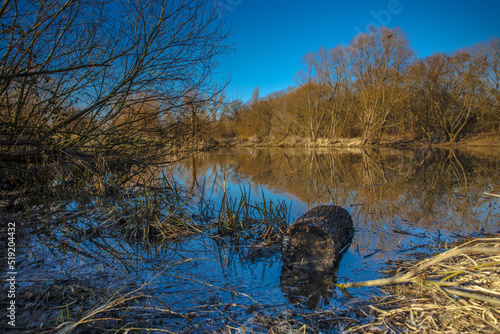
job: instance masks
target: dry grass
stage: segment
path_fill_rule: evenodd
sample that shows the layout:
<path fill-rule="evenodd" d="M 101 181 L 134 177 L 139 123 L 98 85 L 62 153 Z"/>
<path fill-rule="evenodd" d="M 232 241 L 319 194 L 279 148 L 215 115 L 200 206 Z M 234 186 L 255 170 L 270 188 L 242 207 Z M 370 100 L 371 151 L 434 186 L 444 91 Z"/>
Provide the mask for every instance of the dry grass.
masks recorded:
<path fill-rule="evenodd" d="M 193 235 L 201 232 L 197 225 L 191 218 L 189 212 L 185 208 L 189 201 L 189 197 L 182 195 L 186 190 L 176 184 L 174 180 L 170 180 L 164 176 L 162 178 L 154 179 L 147 184 L 143 182 L 124 195 L 120 206 L 114 208 L 109 216 L 108 223 L 108 227 L 118 230 L 130 240 L 143 241 L 147 241 L 153 243 L 163 242 Z"/>
<path fill-rule="evenodd" d="M 367 333 L 403 332 L 420 333 L 467 332 L 496 333 L 500 332 L 500 235 L 484 238 L 478 238 L 469 240 L 457 245 L 447 251 L 432 258 L 416 263 L 403 263 L 393 270 L 394 275 L 403 271 L 416 274 L 408 278 L 406 283 L 400 284 L 386 285 L 383 289 L 389 295 L 376 300 L 364 310 L 367 316 L 376 316 L 376 320 L 370 324 L 352 327 L 346 332 Z M 416 273 L 415 269 L 428 267 Z M 478 252 L 467 251 L 475 248 Z M 444 256 L 450 253 L 454 256 Z"/>
<path fill-rule="evenodd" d="M 51 332 L 61 334 L 66 334 L 74 332 L 83 325 L 89 324 L 95 327 L 96 332 L 109 332 L 116 333 L 142 332 L 170 332 L 171 331 L 152 328 L 133 327 L 133 325 L 129 323 L 125 325 L 118 330 L 107 330 L 98 326 L 99 323 L 126 322 L 121 317 L 115 315 L 120 313 L 124 315 L 134 310 L 148 309 L 131 303 L 140 299 L 151 298 L 151 296 L 145 294 L 141 291 L 152 285 L 157 278 L 165 272 L 181 263 L 190 261 L 189 258 L 178 262 L 166 265 L 165 268 L 149 280 L 131 291 L 122 293 L 118 291 L 111 296 L 102 300 L 99 304 L 86 312 L 86 314 L 75 321 L 69 321 L 62 323 Z M 169 310 L 153 309 L 156 312 L 169 314 L 174 313 Z M 84 328 L 78 332 L 85 333 L 91 331 L 90 328 Z"/>

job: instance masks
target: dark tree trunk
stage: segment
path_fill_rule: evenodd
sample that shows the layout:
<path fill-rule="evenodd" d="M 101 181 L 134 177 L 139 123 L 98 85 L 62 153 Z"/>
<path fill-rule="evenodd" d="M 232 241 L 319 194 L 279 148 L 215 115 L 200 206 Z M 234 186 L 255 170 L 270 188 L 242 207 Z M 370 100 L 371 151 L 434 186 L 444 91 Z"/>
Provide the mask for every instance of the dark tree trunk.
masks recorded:
<path fill-rule="evenodd" d="M 333 269 L 340 254 L 351 241 L 354 234 L 354 229 L 352 220 L 350 214 L 344 209 L 338 206 L 332 205 L 330 206 L 324 205 L 316 207 L 309 211 L 289 226 L 283 238 L 282 247 L 282 258 L 285 265 L 291 268 L 313 271 L 325 271 Z"/>

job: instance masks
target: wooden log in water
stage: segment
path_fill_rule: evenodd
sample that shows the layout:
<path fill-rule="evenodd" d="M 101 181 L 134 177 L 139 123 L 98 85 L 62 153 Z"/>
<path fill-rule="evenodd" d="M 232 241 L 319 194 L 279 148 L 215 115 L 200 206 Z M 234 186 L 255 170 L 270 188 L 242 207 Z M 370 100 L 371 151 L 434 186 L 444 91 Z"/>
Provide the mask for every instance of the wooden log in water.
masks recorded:
<path fill-rule="evenodd" d="M 351 242 L 354 234 L 354 229 L 352 220 L 350 215 L 344 208 L 333 205 L 324 205 L 313 208 L 289 226 L 283 238 L 282 245 L 282 258 L 285 265 L 291 268 L 299 268 L 303 270 L 318 271 L 325 271 L 333 269 L 340 254 Z"/>

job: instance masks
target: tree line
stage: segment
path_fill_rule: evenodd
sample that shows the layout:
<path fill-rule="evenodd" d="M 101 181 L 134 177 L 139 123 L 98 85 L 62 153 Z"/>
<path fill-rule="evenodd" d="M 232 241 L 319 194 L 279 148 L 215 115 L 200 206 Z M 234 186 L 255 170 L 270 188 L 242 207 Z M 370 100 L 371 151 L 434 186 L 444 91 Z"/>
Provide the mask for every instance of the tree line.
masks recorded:
<path fill-rule="evenodd" d="M 417 58 L 406 33 L 399 28 L 373 27 L 368 32 L 359 34 L 346 46 L 340 45 L 330 49 L 323 47 L 302 57 L 302 68 L 297 75 L 298 86 L 259 99 L 257 88 L 248 104 L 237 100 L 226 115 L 223 134 L 227 136 L 283 141 L 295 136 L 309 139 L 314 142 L 321 138 L 336 141 L 343 138 L 361 138 L 362 144 L 379 143 L 383 135 L 401 136 L 411 134 L 433 142 L 455 142 L 466 134 L 500 131 L 500 40 L 494 36 L 485 42 L 447 54 L 438 52 L 423 58 Z"/>

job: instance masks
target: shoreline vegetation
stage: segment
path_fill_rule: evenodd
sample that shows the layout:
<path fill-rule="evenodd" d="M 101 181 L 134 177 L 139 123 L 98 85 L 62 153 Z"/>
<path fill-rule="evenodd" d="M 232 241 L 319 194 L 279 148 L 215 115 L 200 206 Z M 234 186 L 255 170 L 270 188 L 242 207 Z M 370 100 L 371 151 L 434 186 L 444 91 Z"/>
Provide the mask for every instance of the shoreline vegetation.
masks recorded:
<path fill-rule="evenodd" d="M 363 282 L 350 282 L 335 284 L 343 293 L 347 300 L 351 299 L 349 289 L 366 286 L 379 286 L 379 292 L 365 300 L 348 302 L 343 308 L 334 310 L 318 310 L 306 312 L 290 309 L 284 314 L 269 315 L 255 307 L 249 319 L 239 326 L 237 319 L 208 332 L 213 333 L 350 333 L 427 333 L 460 332 L 497 333 L 500 329 L 500 234 L 489 234 L 475 237 L 458 235 L 456 241 L 444 244 L 437 243 L 419 247 L 434 251 L 434 256 L 424 255 L 417 249 L 405 260 L 387 260 L 387 270 L 383 272 L 387 278 Z M 33 285 L 19 293 L 18 300 L 23 299 L 27 306 L 24 316 L 32 311 L 44 316 L 43 322 L 33 314 L 27 316 L 33 320 L 16 327 L 26 333 L 83 333 L 107 331 L 112 333 L 133 332 L 171 332 L 163 325 L 155 326 L 143 321 L 141 314 L 148 313 L 152 319 L 167 317 L 185 319 L 196 317 L 197 312 L 182 314 L 159 307 L 143 308 L 141 302 L 152 297 L 150 289 L 161 274 L 176 267 L 182 262 L 169 264 L 162 270 L 141 285 L 127 285 L 118 289 L 105 287 L 97 288 L 88 283 L 60 280 L 56 284 L 40 287 Z M 237 209 L 242 207 L 241 203 L 235 202 L 225 210 L 224 219 L 239 219 Z M 21 224 L 36 234 L 49 227 L 39 225 L 35 233 L 28 220 Z M 21 222 L 13 216 L 4 216 L 0 220 Z M 228 320 L 234 316 L 233 312 L 220 310 Z M 36 282 L 45 278 L 34 275 L 29 281 Z M 237 236 L 250 231 L 235 231 Z M 4 330 L 9 329 L 2 323 Z M 95 235 L 98 231 L 89 231 Z M 117 323 L 118 327 L 109 324 Z"/>
<path fill-rule="evenodd" d="M 348 138 L 333 140 L 319 138 L 319 139 L 313 142 L 307 138 L 299 137 L 295 137 L 280 141 L 274 140 L 264 140 L 257 138 L 247 138 L 245 141 L 239 138 L 229 139 L 220 139 L 215 141 L 215 144 L 207 145 L 207 149 L 215 149 L 227 147 L 270 147 L 293 148 L 347 148 L 352 147 L 367 148 L 372 147 L 407 148 L 455 148 L 459 149 L 476 148 L 493 148 L 500 147 L 500 135 L 497 131 L 466 136 L 456 142 L 420 140 L 417 136 L 409 136 L 405 137 L 397 136 L 383 136 L 379 143 L 373 144 L 367 143 L 363 143 L 361 138 Z"/>

